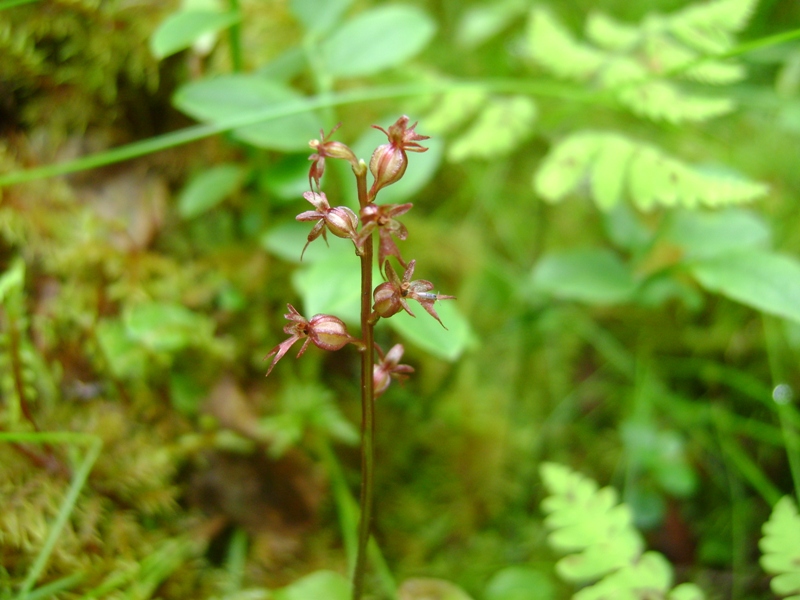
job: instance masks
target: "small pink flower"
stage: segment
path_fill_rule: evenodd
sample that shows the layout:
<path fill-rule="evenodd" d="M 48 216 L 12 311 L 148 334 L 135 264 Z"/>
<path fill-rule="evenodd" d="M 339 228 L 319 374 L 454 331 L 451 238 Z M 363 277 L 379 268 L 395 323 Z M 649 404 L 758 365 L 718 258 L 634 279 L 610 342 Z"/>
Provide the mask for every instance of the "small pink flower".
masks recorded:
<path fill-rule="evenodd" d="M 389 280 L 376 287 L 373 294 L 374 303 L 373 309 L 378 316 L 386 318 L 392 316 L 401 310 L 405 310 L 410 316 L 415 317 L 406 300 L 410 298 L 415 300 L 444 327 L 442 322 L 433 307 L 436 300 L 455 299 L 454 296 L 436 294 L 430 292 L 434 286 L 430 281 L 424 280 L 410 281 L 417 261 L 413 260 L 408 263 L 401 281 L 391 265 L 387 262 L 384 268 Z"/>
<path fill-rule="evenodd" d="M 316 210 L 304 212 L 296 216 L 296 221 L 318 221 L 307 237 L 307 242 L 301 253 L 301 260 L 307 246 L 321 235 L 327 244 L 326 230 L 330 230 L 336 237 L 355 239 L 357 234 L 358 217 L 351 209 L 341 206 L 331 208 L 325 194 L 311 191 L 303 193 L 304 198 L 314 205 Z"/>
<path fill-rule="evenodd" d="M 406 263 L 402 258 L 396 244 L 392 238 L 394 236 L 401 240 L 406 240 L 408 232 L 405 226 L 393 218 L 408 212 L 414 205 L 410 203 L 402 204 L 377 205 L 371 202 L 361 210 L 362 229 L 356 240 L 356 245 L 360 247 L 367 238 L 377 228 L 379 233 L 378 264 L 382 269 L 387 256 L 394 256 L 405 269 Z"/>
<path fill-rule="evenodd" d="M 404 352 L 404 347 L 400 344 L 395 344 L 385 356 L 378 346 L 375 347 L 381 359 L 379 363 L 374 365 L 373 370 L 374 397 L 377 398 L 387 389 L 392 379 L 399 381 L 404 381 L 414 370 L 411 366 L 403 364 L 398 364 L 401 359 Z"/>
<path fill-rule="evenodd" d="M 298 358 L 303 355 L 310 342 L 323 350 L 336 351 L 350 343 L 363 347 L 362 342 L 348 334 L 345 323 L 335 316 L 324 314 L 317 314 L 307 321 L 292 305 L 286 304 L 290 312 L 283 317 L 290 321 L 282 331 L 291 337 L 273 348 L 264 358 L 265 360 L 274 354 L 274 358 L 266 374 L 268 376 L 277 363 L 299 339 L 306 339 L 296 357 Z"/>
<path fill-rule="evenodd" d="M 381 127 L 373 125 L 373 127 L 380 130 L 387 135 L 389 143 L 380 146 L 374 151 L 369 164 L 369 168 L 374 178 L 373 184 L 369 192 L 369 198 L 373 200 L 379 190 L 399 180 L 405 173 L 408 161 L 406 152 L 424 152 L 428 150 L 417 143 L 430 137 L 415 133 L 416 122 L 408 128 L 409 117 L 403 115 L 387 131 Z"/>
<path fill-rule="evenodd" d="M 324 173 L 325 167 L 325 158 L 332 158 L 346 159 L 355 167 L 359 164 L 355 155 L 349 147 L 342 143 L 337 141 L 328 140 L 341 125 L 339 122 L 326 136 L 324 130 L 320 130 L 321 136 L 319 140 L 311 140 L 308 145 L 317 152 L 309 156 L 309 160 L 313 162 L 309 171 L 309 186 L 313 190 L 312 179 L 316 184 L 318 191 L 320 190 L 320 181 Z"/>

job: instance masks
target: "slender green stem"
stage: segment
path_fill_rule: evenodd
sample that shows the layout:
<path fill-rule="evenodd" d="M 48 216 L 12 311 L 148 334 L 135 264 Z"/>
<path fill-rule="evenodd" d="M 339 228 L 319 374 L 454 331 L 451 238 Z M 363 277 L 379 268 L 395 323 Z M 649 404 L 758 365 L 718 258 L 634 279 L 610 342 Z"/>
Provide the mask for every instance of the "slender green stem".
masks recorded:
<path fill-rule="evenodd" d="M 232 68 L 233 72 L 241 72 L 244 66 L 241 39 L 241 22 L 239 21 L 230 26 L 229 31 L 229 40 Z M 238 12 L 241 10 L 239 0 L 229 0 L 229 7 L 232 12 Z"/>
<path fill-rule="evenodd" d="M 793 417 L 795 417 L 795 409 L 791 404 L 793 392 L 787 382 L 786 370 L 780 358 L 782 354 L 779 341 L 780 337 L 776 322 L 772 317 L 763 316 L 767 355 L 773 382 L 772 399 L 776 406 L 794 486 L 796 495 L 800 500 L 800 441 L 797 430 L 793 427 Z"/>
<path fill-rule="evenodd" d="M 361 259 L 361 328 L 364 347 L 362 352 L 361 387 L 362 420 L 361 429 L 361 470 L 360 515 L 356 561 L 353 576 L 353 600 L 358 600 L 362 597 L 372 519 L 374 476 L 374 443 L 375 421 L 373 378 L 374 356 L 374 339 L 373 324 L 370 320 L 372 293 L 373 238 L 369 236 L 364 243 Z M 357 181 L 359 204 L 362 209 L 368 204 L 366 180 L 366 166 L 362 160 L 358 169 L 354 168 Z"/>

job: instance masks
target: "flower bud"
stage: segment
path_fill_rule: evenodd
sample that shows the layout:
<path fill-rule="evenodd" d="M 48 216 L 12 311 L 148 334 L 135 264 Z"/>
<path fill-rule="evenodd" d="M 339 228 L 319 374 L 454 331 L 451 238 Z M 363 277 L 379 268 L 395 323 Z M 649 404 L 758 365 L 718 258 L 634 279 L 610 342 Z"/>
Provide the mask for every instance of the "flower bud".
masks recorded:
<path fill-rule="evenodd" d="M 352 210 L 346 207 L 339 206 L 331 209 L 326 213 L 324 219 L 330 232 L 334 235 L 341 238 L 354 238 L 356 235 L 356 230 L 358 223 L 358 218 Z"/>
<path fill-rule="evenodd" d="M 318 347 L 325 350 L 334 351 L 342 348 L 349 343 L 359 342 L 349 334 L 343 321 L 334 316 L 325 314 L 318 314 L 311 318 L 309 322 L 309 331 L 308 335 L 312 342 Z"/>
<path fill-rule="evenodd" d="M 399 180 L 404 174 L 406 170 L 408 161 L 405 151 L 400 147 L 390 144 L 385 144 L 380 146 L 374 151 L 369 164 L 369 168 L 374 178 L 374 182 L 371 191 L 372 197 L 381 189 Z"/>
<path fill-rule="evenodd" d="M 387 318 L 397 313 L 404 308 L 396 286 L 391 282 L 384 282 L 376 287 L 373 294 L 374 301 L 373 310 L 382 317 Z"/>

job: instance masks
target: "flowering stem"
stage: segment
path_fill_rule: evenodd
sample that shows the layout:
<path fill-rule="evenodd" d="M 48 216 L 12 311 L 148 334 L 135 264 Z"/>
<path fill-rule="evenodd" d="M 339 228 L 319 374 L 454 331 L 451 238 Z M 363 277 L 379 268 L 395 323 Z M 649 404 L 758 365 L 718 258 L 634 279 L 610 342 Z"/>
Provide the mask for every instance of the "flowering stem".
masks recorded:
<path fill-rule="evenodd" d="M 373 369 L 374 365 L 374 342 L 373 325 L 370 321 L 372 292 L 373 239 L 371 234 L 364 242 L 361 257 L 361 328 L 363 345 L 361 367 L 361 399 L 362 413 L 361 436 L 361 472 L 360 515 L 356 561 L 353 577 L 353 600 L 358 600 L 362 597 L 367 555 L 367 548 L 371 530 L 374 478 L 374 436 L 375 426 Z M 359 204 L 362 209 L 368 204 L 366 177 L 367 166 L 362 161 L 354 171 L 357 181 Z"/>

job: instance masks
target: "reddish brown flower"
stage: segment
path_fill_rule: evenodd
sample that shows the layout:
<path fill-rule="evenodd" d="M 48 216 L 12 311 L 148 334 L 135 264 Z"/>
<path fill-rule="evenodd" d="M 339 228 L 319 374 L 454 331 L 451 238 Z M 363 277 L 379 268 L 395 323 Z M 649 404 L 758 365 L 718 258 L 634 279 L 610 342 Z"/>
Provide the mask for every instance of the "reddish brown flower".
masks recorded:
<path fill-rule="evenodd" d="M 406 240 L 408 232 L 405 226 L 393 218 L 408 212 L 414 205 L 410 203 L 402 204 L 378 205 L 371 203 L 361 210 L 362 227 L 355 244 L 360 247 L 367 238 L 377 228 L 379 233 L 378 264 L 382 268 L 388 256 L 395 256 L 400 263 L 405 269 L 406 263 L 402 258 L 396 244 L 392 238 L 394 236 L 401 240 Z"/>
<path fill-rule="evenodd" d="M 301 339 L 306 339 L 297 355 L 298 359 L 306 350 L 309 344 L 312 343 L 321 349 L 333 351 L 338 350 L 350 343 L 363 347 L 362 342 L 349 334 L 343 321 L 331 315 L 323 314 L 317 314 L 307 321 L 292 305 L 286 304 L 290 312 L 283 317 L 290 321 L 282 331 L 291 337 L 273 348 L 264 358 L 275 355 L 266 375 L 268 376 L 277 362 L 282 358 L 294 343 Z"/>
<path fill-rule="evenodd" d="M 424 152 L 428 150 L 417 143 L 430 137 L 415 133 L 416 122 L 408 128 L 409 117 L 403 115 L 387 131 L 380 127 L 373 124 L 373 127 L 380 130 L 387 135 L 389 143 L 380 146 L 374 151 L 369 164 L 369 168 L 374 178 L 373 184 L 369 192 L 369 198 L 373 200 L 379 190 L 399 180 L 405 172 L 408 161 L 406 152 Z"/>
<path fill-rule="evenodd" d="M 321 136 L 319 140 L 313 140 L 309 141 L 309 146 L 317 152 L 309 156 L 309 160 L 313 162 L 309 171 L 309 186 L 313 190 L 312 180 L 316 183 L 318 191 L 320 190 L 320 181 L 325 169 L 325 158 L 332 158 L 347 159 L 355 168 L 358 164 L 358 160 L 350 148 L 341 142 L 328 140 L 341 125 L 339 122 L 326 136 L 324 130 L 320 130 Z"/>
<path fill-rule="evenodd" d="M 304 198 L 314 205 L 317 210 L 304 212 L 296 216 L 297 221 L 317 221 L 307 238 L 307 242 L 301 253 L 301 260 L 307 246 L 321 235 L 327 244 L 326 230 L 330 230 L 336 237 L 355 239 L 357 235 L 358 216 L 350 209 L 342 206 L 331 208 L 325 194 L 310 191 L 303 194 Z"/>
<path fill-rule="evenodd" d="M 455 299 L 455 296 L 443 295 L 429 292 L 435 287 L 430 281 L 424 280 L 411 281 L 416 261 L 412 260 L 408 264 L 401 281 L 397 274 L 388 262 L 388 260 L 384 268 L 389 280 L 375 287 L 373 295 L 374 302 L 373 309 L 378 316 L 386 318 L 391 316 L 404 309 L 410 316 L 415 317 L 406 300 L 408 297 L 415 300 L 444 327 L 442 322 L 433 307 L 436 300 Z"/>
<path fill-rule="evenodd" d="M 379 397 L 388 387 L 392 379 L 399 381 L 404 381 L 414 370 L 411 366 L 403 364 L 398 364 L 402 357 L 405 348 L 400 344 L 395 344 L 384 357 L 382 350 L 376 345 L 375 347 L 381 359 L 379 363 L 374 365 L 373 370 L 373 376 L 374 394 L 375 398 Z"/>

